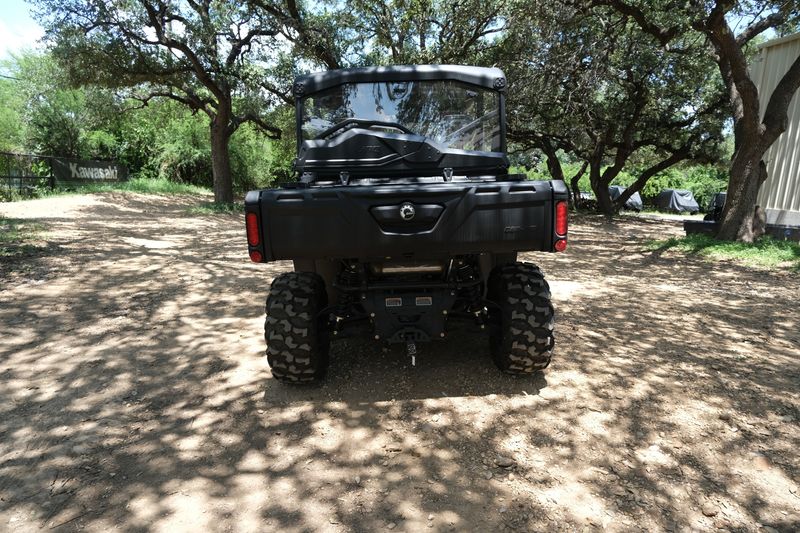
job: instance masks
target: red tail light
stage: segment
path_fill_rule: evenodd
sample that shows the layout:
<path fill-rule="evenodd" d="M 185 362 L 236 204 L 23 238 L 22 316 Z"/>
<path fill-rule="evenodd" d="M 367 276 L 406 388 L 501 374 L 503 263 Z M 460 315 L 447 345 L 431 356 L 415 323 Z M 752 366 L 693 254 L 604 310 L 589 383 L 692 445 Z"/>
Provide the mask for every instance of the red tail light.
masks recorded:
<path fill-rule="evenodd" d="M 566 250 L 567 246 L 567 240 L 565 239 L 560 239 L 556 241 L 554 245 L 554 249 L 558 252 L 562 252 Z"/>
<path fill-rule="evenodd" d="M 253 250 L 249 252 L 249 254 L 251 261 L 259 263 L 262 262 L 263 257 L 261 253 L 257 250 Z"/>
<path fill-rule="evenodd" d="M 255 212 L 247 212 L 246 215 L 246 225 L 248 244 L 251 246 L 257 246 L 260 244 L 260 240 L 258 222 L 258 218 Z"/>
<path fill-rule="evenodd" d="M 568 206 L 566 201 L 560 201 L 556 203 L 555 231 L 557 235 L 562 236 L 566 236 L 568 228 Z"/>

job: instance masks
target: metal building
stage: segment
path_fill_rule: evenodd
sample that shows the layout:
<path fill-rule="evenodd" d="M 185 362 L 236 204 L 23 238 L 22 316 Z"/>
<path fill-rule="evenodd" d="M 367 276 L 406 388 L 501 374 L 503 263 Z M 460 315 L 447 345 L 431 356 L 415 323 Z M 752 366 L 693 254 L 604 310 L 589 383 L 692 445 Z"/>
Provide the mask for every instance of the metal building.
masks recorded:
<path fill-rule="evenodd" d="M 763 184 L 759 193 L 758 204 L 766 210 L 768 224 L 800 226 L 800 94 L 796 93 L 788 109 L 789 122 L 787 130 L 782 134 L 765 155 L 768 173 L 767 181 Z M 768 100 L 774 89 L 800 53 L 800 33 L 766 42 L 759 47 L 759 55 L 751 67 L 753 79 L 758 87 L 762 103 L 762 117 Z"/>

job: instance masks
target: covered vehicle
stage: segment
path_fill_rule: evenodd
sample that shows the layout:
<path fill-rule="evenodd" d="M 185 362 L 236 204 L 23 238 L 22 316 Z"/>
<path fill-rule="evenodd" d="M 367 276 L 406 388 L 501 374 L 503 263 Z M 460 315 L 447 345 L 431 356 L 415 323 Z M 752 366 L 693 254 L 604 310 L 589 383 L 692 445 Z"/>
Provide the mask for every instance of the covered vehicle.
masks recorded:
<path fill-rule="evenodd" d="M 659 211 L 667 212 L 696 214 L 701 210 L 692 192 L 688 190 L 670 189 L 663 189 L 655 199 L 655 203 Z"/>
<path fill-rule="evenodd" d="M 574 203 L 575 206 L 585 209 L 596 209 L 597 203 L 595 198 L 592 192 L 579 191 L 577 194 L 573 192 L 570 196 L 570 200 Z"/>
<path fill-rule="evenodd" d="M 625 203 L 623 207 L 624 209 L 631 210 L 638 212 L 642 211 L 643 205 L 642 198 L 638 192 L 634 192 L 631 196 Z M 613 185 L 609 187 L 609 194 L 612 201 L 616 201 L 627 189 L 625 186 Z"/>
<path fill-rule="evenodd" d="M 725 192 L 720 192 L 714 194 L 708 206 L 707 213 L 703 220 L 710 221 L 718 221 L 721 217 L 722 212 L 726 201 L 727 193 Z"/>

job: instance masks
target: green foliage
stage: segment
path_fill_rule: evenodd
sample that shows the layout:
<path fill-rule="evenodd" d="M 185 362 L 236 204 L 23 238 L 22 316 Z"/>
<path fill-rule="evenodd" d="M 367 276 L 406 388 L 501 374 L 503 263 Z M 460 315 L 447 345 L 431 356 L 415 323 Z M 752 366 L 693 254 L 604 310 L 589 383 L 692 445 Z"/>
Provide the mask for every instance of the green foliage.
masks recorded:
<path fill-rule="evenodd" d="M 514 3 L 495 0 L 462 0 L 458 2 L 441 2 L 429 0 L 394 0 L 389 2 L 370 0 L 355 0 L 342 5 L 334 17 L 349 27 L 337 30 L 340 38 L 335 41 L 350 43 L 353 54 L 362 62 L 373 64 L 453 63 L 476 64 L 491 62 L 491 58 L 483 58 L 488 48 L 505 27 L 503 17 L 511 14 L 502 10 Z"/>
<path fill-rule="evenodd" d="M 27 133 L 23 116 L 25 101 L 20 91 L 16 80 L 0 78 L 0 133 L 0 152 L 18 152 L 23 150 Z"/>
<path fill-rule="evenodd" d="M 240 193 L 259 188 L 268 186 L 274 177 L 271 173 L 273 161 L 273 147 L 278 141 L 268 139 L 251 124 L 243 124 L 232 137 L 230 147 L 231 164 L 234 190 Z"/>
<path fill-rule="evenodd" d="M 552 178 L 544 162 L 540 161 L 535 165 L 530 168 L 526 168 L 518 165 L 510 167 L 510 173 L 516 173 L 525 174 L 529 180 L 551 180 Z M 576 162 L 568 162 L 562 161 L 561 166 L 566 180 L 568 181 L 581 169 L 581 164 Z M 587 191 L 591 190 L 588 179 L 588 173 L 584 172 L 583 176 L 579 181 L 582 190 Z"/>
<path fill-rule="evenodd" d="M 153 133 L 153 145 L 151 159 L 148 163 L 152 166 L 151 171 L 159 178 L 180 183 L 187 183 L 209 188 L 212 184 L 211 155 L 210 142 L 208 136 L 208 123 L 207 118 L 187 113 L 177 113 L 170 122 L 166 123 L 164 127 Z"/>
<path fill-rule="evenodd" d="M 99 89 L 71 89 L 47 56 L 24 54 L 8 62 L 8 67 L 20 81 L 0 80 L 0 101 L 9 103 L 0 110 L 0 124 L 8 122 L 5 149 L 21 152 L 117 161 L 128 167 L 132 175 L 145 178 L 166 180 L 208 188 L 212 182 L 209 118 L 205 114 L 193 113 L 184 106 L 168 100 L 153 100 L 144 108 L 137 108 L 137 102 L 116 99 L 110 91 Z M 230 141 L 230 153 L 234 190 L 241 193 L 254 188 L 267 186 L 274 177 L 271 173 L 274 141 L 269 139 L 251 124 L 245 123 L 235 132 Z M 294 136 L 290 134 L 281 146 L 279 167 L 284 178 L 294 153 Z M 293 124 L 293 113 L 291 108 L 280 117 L 290 131 Z M 6 201 L 20 196 L 17 192 L 0 192 Z M 31 190 L 29 196 L 41 196 L 45 191 Z M 291 143 L 291 154 L 286 150 Z"/>
<path fill-rule="evenodd" d="M 272 149 L 272 164 L 270 170 L 271 179 L 273 184 L 287 183 L 295 180 L 295 172 L 291 166 L 295 158 L 297 149 L 297 140 L 295 126 L 294 108 L 284 107 L 275 110 L 271 116 L 271 120 L 276 124 L 280 126 L 283 132 L 281 139 L 273 141 L 271 145 Z"/>
<path fill-rule="evenodd" d="M 284 42 L 293 40 L 303 21 L 294 2 L 289 6 L 271 2 L 180 2 L 109 0 L 31 0 L 48 38 L 52 54 L 73 87 L 91 86 L 115 89 L 145 104 L 159 98 L 168 98 L 195 113 L 203 113 L 211 123 L 206 135 L 214 138 L 207 158 L 212 160 L 214 188 L 217 201 L 230 201 L 233 197 L 235 169 L 231 168 L 230 137 L 243 123 L 251 122 L 271 136 L 277 136 L 280 130 L 265 120 L 265 112 L 287 98 L 287 90 L 275 89 L 271 69 Z M 155 165 L 158 175 L 173 173 L 181 180 L 206 180 L 205 147 L 195 143 L 188 146 L 166 145 Z M 250 147 L 235 155 L 240 167 L 253 164 Z"/>
<path fill-rule="evenodd" d="M 90 130 L 86 131 L 81 131 L 79 139 L 80 141 L 80 150 L 82 158 L 102 160 L 115 160 L 118 158 L 120 149 L 120 142 L 117 136 L 113 133 L 103 130 Z"/>
<path fill-rule="evenodd" d="M 235 203 L 204 202 L 196 206 L 191 207 L 187 209 L 187 214 L 195 216 L 200 216 L 243 212 L 243 204 Z"/>
<path fill-rule="evenodd" d="M 0 113 L 0 127 L 8 134 L 6 150 L 64 157 L 111 159 L 118 155 L 119 138 L 117 131 L 120 119 L 118 102 L 110 91 L 96 88 L 72 88 L 58 66 L 50 55 L 25 52 L 5 62 L 4 67 L 16 80 L 3 80 L 0 84 L 0 99 L 3 103 Z"/>
<path fill-rule="evenodd" d="M 673 238 L 663 241 L 653 241 L 648 246 L 649 250 L 660 251 L 672 249 L 689 254 L 698 255 L 713 260 L 734 260 L 750 266 L 761 267 L 771 269 L 790 268 L 796 271 L 800 271 L 800 244 L 789 241 L 781 241 L 766 237 L 752 243 L 720 241 L 706 235 L 694 234 L 679 238 Z"/>
<path fill-rule="evenodd" d="M 149 144 L 146 148 L 149 155 L 140 172 L 142 176 L 162 178 L 181 183 L 193 184 L 202 187 L 212 187 L 211 152 L 209 136 L 209 120 L 205 115 L 193 114 L 173 103 L 151 104 L 154 111 L 165 119 L 163 128 L 154 128 L 152 122 L 139 123 L 134 134 Z M 272 178 L 270 171 L 272 163 L 272 145 L 277 142 L 267 138 L 252 125 L 246 123 L 232 136 L 229 149 L 234 190 L 240 193 L 269 184 Z"/>
<path fill-rule="evenodd" d="M 22 200 L 28 198 L 22 195 L 17 189 L 11 189 L 3 187 L 0 187 L 0 202 L 10 202 Z"/>
<path fill-rule="evenodd" d="M 727 169 L 716 165 L 681 165 L 669 169 L 650 178 L 643 188 L 640 193 L 645 202 L 652 201 L 663 189 L 686 189 L 692 191 L 701 208 L 705 209 L 715 193 L 725 191 L 728 183 L 728 176 Z M 544 163 L 541 162 L 529 169 L 519 166 L 511 166 L 511 172 L 525 174 L 530 180 L 548 180 L 552 179 Z M 638 169 L 634 167 L 627 170 L 621 171 L 613 181 L 612 185 L 629 186 L 636 181 Z M 581 164 L 574 162 L 562 162 L 562 168 L 567 181 L 580 170 Z M 591 191 L 588 172 L 579 179 L 579 187 L 581 191 Z"/>

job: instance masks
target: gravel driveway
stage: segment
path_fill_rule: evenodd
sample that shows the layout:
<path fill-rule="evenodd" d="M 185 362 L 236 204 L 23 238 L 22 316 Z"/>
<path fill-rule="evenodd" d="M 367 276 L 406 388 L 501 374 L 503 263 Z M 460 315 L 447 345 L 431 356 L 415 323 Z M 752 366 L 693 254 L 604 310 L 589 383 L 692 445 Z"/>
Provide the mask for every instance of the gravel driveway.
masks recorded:
<path fill-rule="evenodd" d="M 263 303 L 273 276 L 290 268 L 288 264 L 259 265 L 248 263 L 241 215 L 189 216 L 188 207 L 209 199 L 195 196 L 164 197 L 109 193 L 0 204 L 0 214 L 41 223 L 46 233 L 30 247 L 0 260 L 0 531 L 184 531 L 569 531 L 800 530 L 800 277 L 645 249 L 646 240 L 680 234 L 677 222 L 631 219 L 608 224 L 587 216 L 574 222 L 569 253 L 525 257 L 541 265 L 552 286 L 557 314 L 557 353 L 550 370 L 531 378 L 506 377 L 492 367 L 485 338 L 469 335 L 422 347 L 414 369 L 400 347 L 385 349 L 369 340 L 334 343 L 328 382 L 313 388 L 291 388 L 272 381 L 263 353 Z"/>

